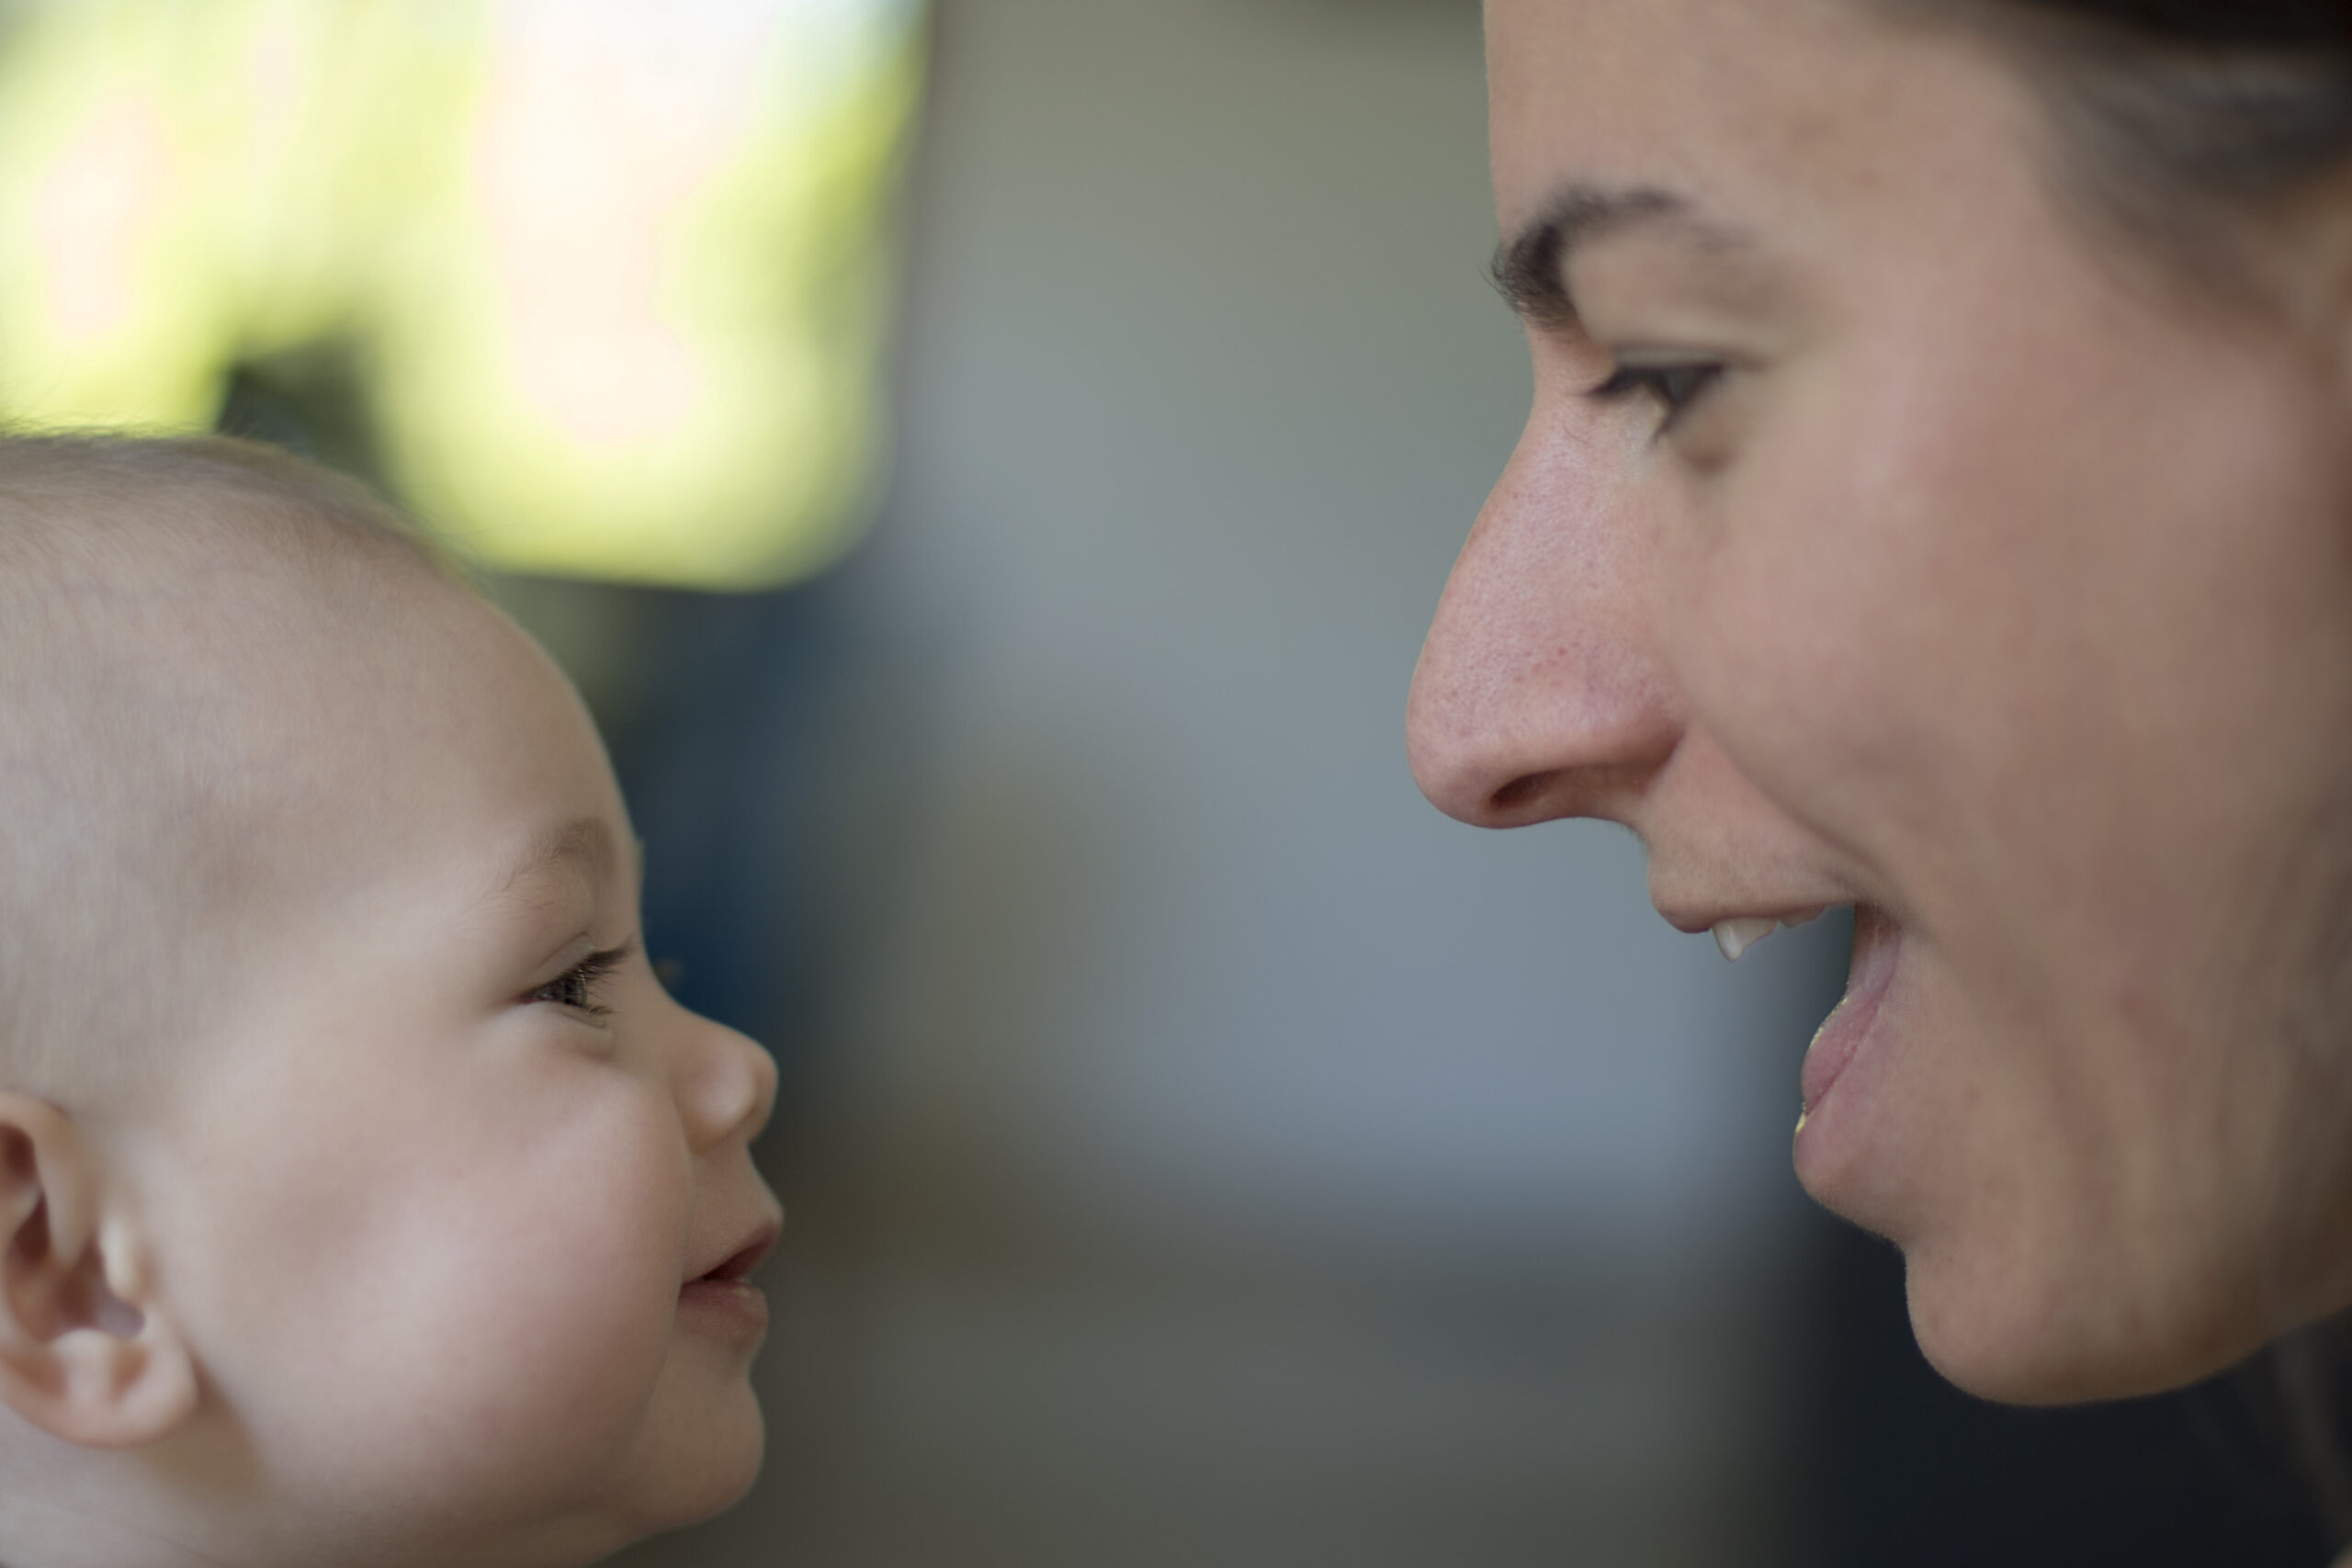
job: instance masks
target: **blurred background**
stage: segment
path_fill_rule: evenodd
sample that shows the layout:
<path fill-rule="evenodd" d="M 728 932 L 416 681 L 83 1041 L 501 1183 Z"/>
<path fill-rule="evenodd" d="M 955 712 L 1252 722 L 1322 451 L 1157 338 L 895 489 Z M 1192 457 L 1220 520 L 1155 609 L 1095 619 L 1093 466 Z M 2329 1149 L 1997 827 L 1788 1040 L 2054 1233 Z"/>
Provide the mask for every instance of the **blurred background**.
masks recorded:
<path fill-rule="evenodd" d="M 2318 1563 L 2253 1384 L 2086 1413 L 2000 1412 L 1945 1390 L 1910 1347 L 1895 1256 L 1810 1210 L 1787 1170 L 1798 1056 L 1841 985 L 1848 932 L 1834 921 L 1773 938 L 1735 968 L 1649 914 L 1637 846 L 1589 824 L 1495 837 L 1447 823 L 1417 796 L 1401 757 L 1403 693 L 1448 562 L 1522 422 L 1529 380 L 1515 324 L 1487 288 L 1480 17 L 1473 0 L 16 0 L 0 32 L 0 407 L 15 419 L 221 428 L 302 449 L 395 495 L 481 562 L 495 594 L 569 666 L 599 715 L 649 848 L 648 941 L 684 1000 L 770 1043 L 785 1089 L 762 1158 L 792 1213 L 760 1376 L 772 1431 L 766 1478 L 732 1516 L 627 1553 L 627 1563 L 927 1568 L 1515 1568 L 1521 1564 Z"/>

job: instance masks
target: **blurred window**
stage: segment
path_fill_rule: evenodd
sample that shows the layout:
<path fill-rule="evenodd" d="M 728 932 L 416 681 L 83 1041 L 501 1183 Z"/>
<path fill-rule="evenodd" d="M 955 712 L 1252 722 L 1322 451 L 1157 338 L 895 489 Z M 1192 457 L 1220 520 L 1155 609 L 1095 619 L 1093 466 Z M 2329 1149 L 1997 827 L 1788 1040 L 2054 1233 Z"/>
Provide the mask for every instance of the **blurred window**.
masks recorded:
<path fill-rule="evenodd" d="M 707 588 L 765 588 L 806 575 L 837 556 L 863 521 L 879 453 L 881 348 L 891 278 L 887 219 L 922 68 L 918 0 L 17 0 L 0 42 L 0 415 L 32 423 L 210 427 L 239 369 L 331 352 L 356 393 L 378 478 L 494 570 Z"/>

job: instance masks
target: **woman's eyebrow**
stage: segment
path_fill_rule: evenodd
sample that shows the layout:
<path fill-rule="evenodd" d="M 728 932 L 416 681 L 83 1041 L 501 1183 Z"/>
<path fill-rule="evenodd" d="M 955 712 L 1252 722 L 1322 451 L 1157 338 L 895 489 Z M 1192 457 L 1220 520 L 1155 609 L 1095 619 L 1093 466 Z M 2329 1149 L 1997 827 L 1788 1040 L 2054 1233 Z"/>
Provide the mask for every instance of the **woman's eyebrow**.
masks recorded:
<path fill-rule="evenodd" d="M 1535 216 L 1498 246 L 1489 266 L 1492 282 L 1516 313 L 1533 326 L 1555 329 L 1574 326 L 1578 317 L 1566 276 L 1566 265 L 1577 248 L 1627 229 L 1663 223 L 1688 231 L 1714 248 L 1748 248 L 1745 234 L 1703 216 L 1690 198 L 1662 187 L 1642 186 L 1617 187 L 1576 183 L 1561 189 Z"/>

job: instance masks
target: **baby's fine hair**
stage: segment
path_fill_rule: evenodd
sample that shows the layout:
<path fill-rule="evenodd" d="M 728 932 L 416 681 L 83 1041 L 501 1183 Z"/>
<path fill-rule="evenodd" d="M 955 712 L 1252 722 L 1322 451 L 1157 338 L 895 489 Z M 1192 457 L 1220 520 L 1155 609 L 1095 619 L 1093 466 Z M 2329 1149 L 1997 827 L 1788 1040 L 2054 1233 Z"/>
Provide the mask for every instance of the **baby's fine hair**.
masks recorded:
<path fill-rule="evenodd" d="M 295 680 L 336 621 L 396 573 L 456 574 L 411 524 L 356 484 L 265 445 L 220 437 L 0 434 L 0 1089 L 32 1093 L 69 1107 L 127 1086 L 147 1052 L 195 1029 L 240 961 L 238 908 L 267 896 L 267 874 L 253 852 L 265 839 L 269 804 L 300 758 L 254 748 L 275 688 L 253 677 L 266 668 Z"/>

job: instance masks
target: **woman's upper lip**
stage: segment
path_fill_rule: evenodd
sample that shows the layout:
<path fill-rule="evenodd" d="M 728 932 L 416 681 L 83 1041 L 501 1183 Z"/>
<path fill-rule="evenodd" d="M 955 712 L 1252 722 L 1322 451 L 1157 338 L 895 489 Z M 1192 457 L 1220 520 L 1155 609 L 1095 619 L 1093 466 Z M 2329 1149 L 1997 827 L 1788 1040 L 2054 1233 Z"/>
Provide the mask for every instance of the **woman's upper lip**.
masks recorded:
<path fill-rule="evenodd" d="M 1770 899 L 1758 899 L 1742 904 L 1722 903 L 1701 907 L 1686 906 L 1659 911 L 1671 926 L 1686 934 L 1699 934 L 1710 931 L 1724 921 L 1738 919 L 1770 920 L 1784 926 L 1804 925 L 1851 901 L 1836 899 L 1809 903 L 1779 902 Z"/>
<path fill-rule="evenodd" d="M 732 1248 L 711 1266 L 689 1276 L 685 1282 L 693 1283 L 704 1280 L 734 1280 L 749 1275 L 773 1248 L 781 1235 L 782 1224 L 780 1216 L 771 1216 L 763 1220 L 742 1236 Z"/>

